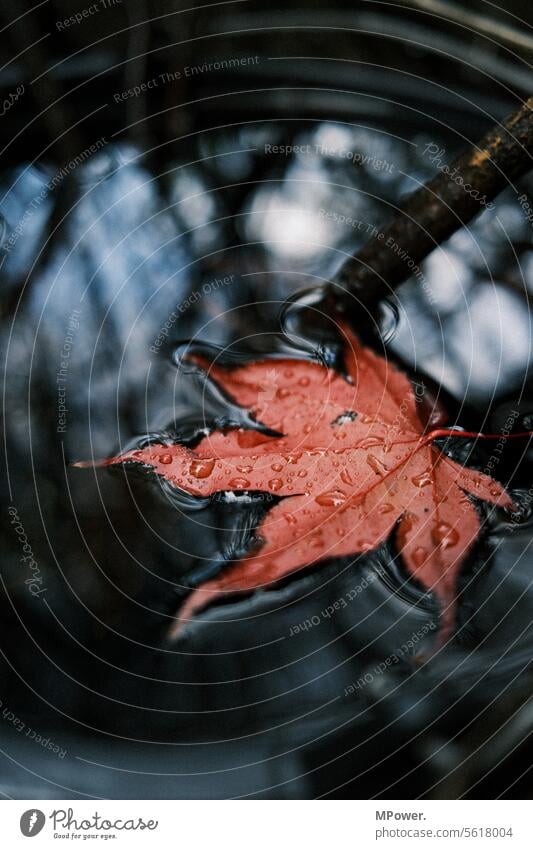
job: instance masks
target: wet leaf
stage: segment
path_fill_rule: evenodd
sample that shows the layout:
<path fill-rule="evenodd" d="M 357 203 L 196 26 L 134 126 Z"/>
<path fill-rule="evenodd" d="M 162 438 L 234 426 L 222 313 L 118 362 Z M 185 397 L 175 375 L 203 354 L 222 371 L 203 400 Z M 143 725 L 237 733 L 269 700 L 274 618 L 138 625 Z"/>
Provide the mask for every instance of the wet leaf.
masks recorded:
<path fill-rule="evenodd" d="M 203 608 L 224 596 L 263 588 L 317 561 L 371 551 L 391 535 L 408 573 L 436 595 L 441 607 L 442 636 L 448 635 L 453 625 L 458 572 L 482 529 L 474 498 L 508 508 L 514 504 L 500 484 L 481 472 L 459 465 L 439 449 L 434 440 L 444 436 L 461 436 L 461 432 L 438 429 L 426 431 L 422 422 L 442 422 L 443 412 L 428 411 L 408 378 L 397 367 L 361 344 L 353 334 L 345 330 L 344 375 L 313 362 L 267 359 L 231 369 L 204 364 L 210 375 L 236 403 L 251 412 L 258 422 L 279 433 L 279 437 L 242 429 L 210 432 L 193 450 L 181 445 L 152 445 L 104 461 L 107 466 L 129 462 L 146 464 L 176 487 L 197 497 L 224 491 L 262 491 L 279 497 L 257 529 L 259 542 L 254 550 L 190 593 L 178 615 L 174 634 Z"/>

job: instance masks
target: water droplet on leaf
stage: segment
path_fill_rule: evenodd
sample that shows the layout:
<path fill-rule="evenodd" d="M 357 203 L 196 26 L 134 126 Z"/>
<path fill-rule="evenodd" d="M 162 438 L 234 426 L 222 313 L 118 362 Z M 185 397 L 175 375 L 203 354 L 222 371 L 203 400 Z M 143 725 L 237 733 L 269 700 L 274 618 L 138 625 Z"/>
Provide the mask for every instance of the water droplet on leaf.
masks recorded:
<path fill-rule="evenodd" d="M 355 448 L 366 449 L 375 446 L 384 444 L 382 440 L 376 437 L 368 437 L 363 439 L 356 443 Z"/>
<path fill-rule="evenodd" d="M 387 466 L 373 454 L 368 454 L 366 461 L 370 467 L 376 474 L 381 475 L 388 470 Z"/>
<path fill-rule="evenodd" d="M 230 480 L 228 484 L 230 488 L 240 490 L 245 489 L 250 486 L 250 480 L 243 478 L 237 477 Z"/>
<path fill-rule="evenodd" d="M 412 477 L 412 483 L 418 488 L 422 488 L 432 484 L 432 476 L 430 471 L 427 470 L 416 476 Z"/>
<path fill-rule="evenodd" d="M 318 495 L 314 500 L 321 506 L 332 506 L 334 507 L 339 506 L 346 501 L 346 494 L 340 490 L 331 490 Z"/>
<path fill-rule="evenodd" d="M 215 466 L 215 459 L 201 459 L 199 460 L 194 460 L 191 464 L 189 472 L 192 476 L 198 479 L 206 478 L 210 476 Z"/>
<path fill-rule="evenodd" d="M 417 567 L 421 567 L 425 562 L 428 556 L 428 553 L 425 548 L 419 547 L 414 550 L 413 555 L 413 561 Z"/>
<path fill-rule="evenodd" d="M 459 539 L 459 533 L 446 522 L 441 522 L 431 530 L 431 536 L 434 543 L 444 549 L 452 547 L 458 543 Z"/>

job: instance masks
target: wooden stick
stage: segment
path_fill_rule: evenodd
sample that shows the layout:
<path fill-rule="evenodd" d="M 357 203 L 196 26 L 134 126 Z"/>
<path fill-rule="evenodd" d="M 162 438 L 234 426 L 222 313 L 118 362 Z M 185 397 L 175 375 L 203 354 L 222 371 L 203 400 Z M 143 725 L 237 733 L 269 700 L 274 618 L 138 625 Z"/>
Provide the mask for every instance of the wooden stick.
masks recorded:
<path fill-rule="evenodd" d="M 329 294 L 335 302 L 339 297 L 339 288 L 349 294 L 352 309 L 355 301 L 370 309 L 416 271 L 419 263 L 438 245 L 467 223 L 513 180 L 527 172 L 533 165 L 533 96 L 501 124 L 497 124 L 486 135 L 428 183 L 410 196 L 390 225 L 381 232 L 376 232 L 362 249 L 345 263 L 330 287 Z"/>

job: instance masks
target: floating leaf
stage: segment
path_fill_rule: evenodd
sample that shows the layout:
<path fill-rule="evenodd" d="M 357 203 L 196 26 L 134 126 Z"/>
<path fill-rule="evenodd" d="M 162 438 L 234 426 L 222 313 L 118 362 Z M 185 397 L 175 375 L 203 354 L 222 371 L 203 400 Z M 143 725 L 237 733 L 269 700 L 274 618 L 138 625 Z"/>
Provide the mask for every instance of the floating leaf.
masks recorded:
<path fill-rule="evenodd" d="M 345 330 L 345 374 L 309 361 L 265 359 L 235 368 L 209 367 L 210 375 L 232 399 L 278 436 L 242 429 L 216 430 L 205 436 L 193 450 L 180 444 L 151 446 L 104 461 L 107 466 L 129 462 L 146 464 L 175 487 L 200 497 L 224 491 L 262 491 L 279 498 L 258 527 L 256 548 L 190 593 L 180 611 L 173 634 L 190 618 L 221 597 L 264 587 L 321 560 L 372 551 L 391 535 L 409 573 L 438 598 L 441 608 L 444 635 L 448 635 L 453 624 L 458 573 L 481 529 L 480 520 L 473 498 L 511 509 L 513 502 L 502 486 L 487 475 L 458 464 L 440 450 L 434 440 L 447 436 L 479 436 L 441 428 L 425 430 L 422 420 L 436 421 L 435 415 L 429 416 L 406 374 L 365 346 L 351 333 Z"/>

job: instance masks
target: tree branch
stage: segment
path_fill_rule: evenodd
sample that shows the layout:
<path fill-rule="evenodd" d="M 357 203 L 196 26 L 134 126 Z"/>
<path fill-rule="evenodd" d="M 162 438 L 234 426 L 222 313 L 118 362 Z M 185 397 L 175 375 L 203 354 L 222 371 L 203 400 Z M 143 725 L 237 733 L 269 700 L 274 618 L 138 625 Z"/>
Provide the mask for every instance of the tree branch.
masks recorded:
<path fill-rule="evenodd" d="M 330 295 L 336 300 L 341 289 L 365 307 L 371 309 L 381 299 L 391 294 L 393 290 L 413 273 L 413 262 L 416 266 L 438 245 L 467 223 L 510 183 L 528 171 L 533 166 L 533 96 L 501 124 L 497 124 L 475 145 L 471 147 L 452 164 L 410 196 L 390 225 L 381 232 L 377 232 L 361 250 L 344 264 L 330 287 Z"/>

